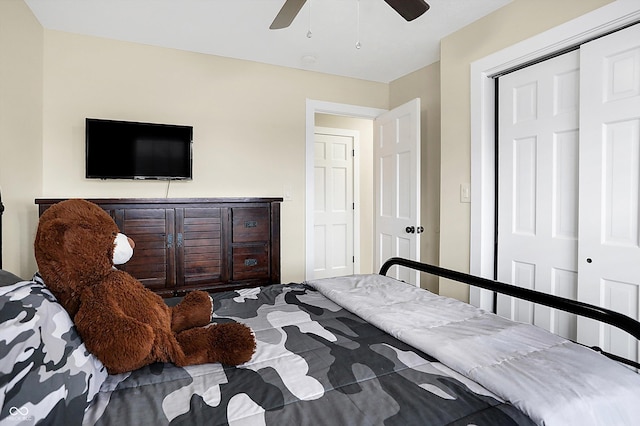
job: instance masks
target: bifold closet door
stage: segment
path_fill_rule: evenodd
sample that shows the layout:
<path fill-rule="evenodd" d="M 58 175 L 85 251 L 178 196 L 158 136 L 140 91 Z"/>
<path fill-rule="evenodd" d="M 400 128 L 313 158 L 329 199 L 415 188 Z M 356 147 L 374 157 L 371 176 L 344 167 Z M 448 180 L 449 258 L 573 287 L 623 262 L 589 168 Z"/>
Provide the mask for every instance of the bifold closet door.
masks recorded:
<path fill-rule="evenodd" d="M 511 283 L 523 287 L 574 299 L 577 293 L 578 187 L 579 55 L 574 51 L 501 77 L 499 81 L 499 95 L 498 192 L 498 280 Z M 576 337 L 576 317 L 571 315 L 510 297 L 498 295 L 497 314 L 516 320 L 535 324 L 569 338 Z"/>
<path fill-rule="evenodd" d="M 498 204 L 498 280 L 608 308 L 637 319 L 640 315 L 640 23 L 583 45 L 577 50 L 501 77 L 499 81 Z M 500 296 L 497 308 L 499 314 L 513 319 L 534 323 L 569 338 L 636 360 L 640 351 L 636 340 L 614 328 L 545 308 L 534 308 L 528 303 Z"/>
<path fill-rule="evenodd" d="M 579 279 L 578 298 L 583 301 L 611 309 L 637 319 L 640 315 L 640 23 L 584 45 L 581 50 L 580 189 L 578 272 Z M 598 325 L 592 321 L 579 319 L 578 336 L 580 341 L 626 357 L 637 360 L 639 352 L 638 342 L 627 334 L 612 327 Z"/>

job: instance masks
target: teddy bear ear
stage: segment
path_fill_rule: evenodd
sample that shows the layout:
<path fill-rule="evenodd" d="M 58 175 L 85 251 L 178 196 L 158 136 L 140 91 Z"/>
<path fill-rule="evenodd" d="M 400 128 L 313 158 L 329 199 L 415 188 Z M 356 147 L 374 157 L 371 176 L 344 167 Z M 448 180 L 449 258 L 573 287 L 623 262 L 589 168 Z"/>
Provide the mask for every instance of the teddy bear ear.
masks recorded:
<path fill-rule="evenodd" d="M 44 223 L 40 223 L 36 235 L 36 248 L 50 250 L 63 249 L 64 241 L 64 236 L 71 225 L 59 219 L 54 219 Z"/>

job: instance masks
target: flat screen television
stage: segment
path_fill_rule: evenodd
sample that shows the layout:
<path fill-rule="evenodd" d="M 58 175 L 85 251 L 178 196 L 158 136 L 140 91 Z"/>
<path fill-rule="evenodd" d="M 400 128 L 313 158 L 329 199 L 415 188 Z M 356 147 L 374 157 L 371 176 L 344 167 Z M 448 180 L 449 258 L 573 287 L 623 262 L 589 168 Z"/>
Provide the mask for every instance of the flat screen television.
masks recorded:
<path fill-rule="evenodd" d="M 133 122 L 86 118 L 85 134 L 86 154 L 86 177 L 104 179 L 143 179 L 192 180 L 192 144 L 193 126 L 188 126 Z"/>

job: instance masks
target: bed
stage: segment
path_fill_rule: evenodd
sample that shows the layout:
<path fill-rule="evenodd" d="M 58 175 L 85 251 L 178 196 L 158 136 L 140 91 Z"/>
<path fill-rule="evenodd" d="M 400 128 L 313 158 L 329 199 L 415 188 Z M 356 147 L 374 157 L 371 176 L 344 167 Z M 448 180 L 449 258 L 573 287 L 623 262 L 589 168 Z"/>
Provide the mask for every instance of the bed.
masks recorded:
<path fill-rule="evenodd" d="M 598 352 L 553 335 L 534 326 L 512 322 L 454 299 L 445 298 L 385 276 L 392 264 L 447 276 L 456 272 L 402 259 L 390 259 L 378 274 L 357 275 L 215 293 L 213 324 L 234 321 L 246 323 L 254 330 L 258 344 L 253 360 L 236 368 L 213 364 L 180 368 L 170 364 L 154 364 L 129 373 L 109 376 L 98 360 L 87 352 L 71 321 L 37 274 L 26 281 L 3 270 L 0 292 L 0 424 L 129 425 L 229 424 L 234 425 L 427 425 L 634 424 L 640 417 L 640 376 L 632 366 L 626 366 Z M 615 313 L 570 303 L 570 308 L 616 324 L 639 338 L 640 323 L 626 317 L 622 322 Z M 166 300 L 167 304 L 177 303 L 177 297 Z M 492 286 L 488 280 L 475 285 Z M 567 301 L 553 299 L 546 304 Z"/>

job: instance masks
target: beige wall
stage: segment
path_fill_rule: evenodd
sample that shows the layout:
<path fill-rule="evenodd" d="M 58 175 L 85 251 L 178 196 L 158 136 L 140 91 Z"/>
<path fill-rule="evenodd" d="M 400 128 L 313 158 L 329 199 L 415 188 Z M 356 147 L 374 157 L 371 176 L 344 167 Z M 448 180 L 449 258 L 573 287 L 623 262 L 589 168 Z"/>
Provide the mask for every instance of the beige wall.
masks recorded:
<path fill-rule="evenodd" d="M 44 42 L 30 54 L 38 65 L 38 84 L 30 86 L 36 107 L 28 121 L 17 116 L 33 136 L 33 154 L 25 154 L 24 128 L 19 128 L 12 137 L 20 147 L 20 155 L 9 158 L 4 137 L 1 156 L 3 195 L 12 192 L 20 195 L 19 200 L 6 207 L 13 212 L 6 217 L 5 229 L 12 229 L 21 221 L 27 221 L 20 231 L 6 236 L 4 246 L 17 245 L 27 247 L 11 258 L 5 255 L 6 267 L 28 277 L 36 268 L 31 248 L 37 220 L 37 210 L 33 202 L 35 197 L 164 197 L 168 188 L 170 197 L 282 196 L 284 184 L 293 184 L 293 199 L 282 205 L 282 278 L 285 283 L 304 279 L 305 121 L 306 99 L 382 108 L 388 107 L 388 85 L 384 84 L 249 62 L 41 29 L 36 23 L 22 30 L 20 25 L 34 20 L 22 1 L 10 0 L 15 7 L 8 7 L 2 2 L 2 18 L 18 25 L 5 40 L 14 40 L 21 30 Z M 194 125 L 194 180 L 187 182 L 152 182 L 88 180 L 84 178 L 84 121 L 87 117 Z M 5 179 L 5 164 L 20 164 L 13 169 L 29 167 L 29 179 Z M 33 72 L 26 60 L 16 72 L 22 78 Z M 7 101 L 13 104 L 24 97 L 12 92 Z M 0 54 L 13 54 L 8 47 L 4 47 Z M 24 48 L 15 50 L 24 56 Z"/>
<path fill-rule="evenodd" d="M 514 0 L 513 2 L 482 19 L 444 38 L 441 43 L 441 104 L 442 120 L 440 210 L 440 262 L 442 266 L 461 271 L 469 271 L 470 209 L 470 204 L 459 203 L 459 184 L 470 182 L 470 63 L 497 51 L 549 29 L 611 2 L 611 0 Z M 440 281 L 440 294 L 468 301 L 468 286 L 447 281 Z"/>
<path fill-rule="evenodd" d="M 436 62 L 396 80 L 390 83 L 390 108 L 394 108 L 415 98 L 420 98 L 421 104 L 421 224 L 424 228 L 424 232 L 421 236 L 421 261 L 435 265 L 439 264 L 440 198 L 440 125 L 441 118 L 440 107 L 440 63 Z M 421 274 L 421 286 L 433 292 L 439 292 L 437 277 L 425 274 Z"/>
<path fill-rule="evenodd" d="M 611 0 L 518 0 L 442 40 L 441 61 L 399 79 L 388 85 L 230 59 L 70 34 L 42 29 L 22 0 L 3 0 L 0 4 L 0 122 L 0 184 L 6 209 L 4 232 L 4 266 L 28 278 L 35 269 L 31 246 L 37 223 L 36 197 L 164 197 L 168 189 L 168 197 L 282 196 L 284 183 L 293 184 L 293 200 L 282 203 L 283 281 L 300 281 L 304 275 L 304 210 L 305 100 L 310 99 L 378 108 L 395 106 L 415 97 L 421 97 L 423 117 L 422 152 L 422 209 L 427 237 L 422 240 L 422 260 L 467 272 L 469 263 L 469 204 L 459 203 L 459 185 L 470 181 L 469 67 L 473 61 L 604 5 Z M 145 182 L 88 180 L 84 178 L 84 117 L 94 117 L 194 125 L 194 180 L 190 182 Z M 468 296 L 467 287 L 441 281 L 439 292 L 465 300 Z M 422 284 L 437 291 L 437 282 Z"/>
<path fill-rule="evenodd" d="M 374 249 L 373 242 L 374 229 L 373 190 L 373 124 L 372 120 L 350 117 L 317 113 L 315 117 L 315 126 L 353 130 L 359 132 L 360 151 L 359 165 L 360 171 L 359 178 L 360 186 L 359 190 L 360 196 L 360 204 L 359 208 L 360 214 L 360 273 L 369 273 L 378 272 L 373 270 Z"/>
<path fill-rule="evenodd" d="M 6 210 L 3 216 L 3 267 L 11 270 L 25 278 L 30 278 L 34 271 L 33 250 L 33 240 L 37 218 L 35 211 L 34 198 L 41 193 L 42 183 L 42 78 L 43 30 L 22 0 L 1 0 L 0 6 L 0 186 L 2 193 L 2 200 Z"/>

